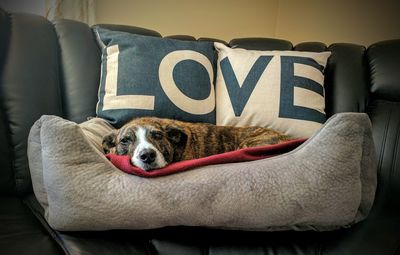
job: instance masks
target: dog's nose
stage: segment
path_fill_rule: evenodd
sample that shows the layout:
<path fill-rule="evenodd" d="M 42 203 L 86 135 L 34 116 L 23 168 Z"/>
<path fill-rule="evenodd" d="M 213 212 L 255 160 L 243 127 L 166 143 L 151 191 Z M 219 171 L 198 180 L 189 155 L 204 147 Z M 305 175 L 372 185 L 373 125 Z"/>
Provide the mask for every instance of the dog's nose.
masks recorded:
<path fill-rule="evenodd" d="M 156 157 L 156 152 L 152 149 L 144 149 L 139 153 L 139 157 L 142 162 L 148 164 L 150 164 L 154 162 Z"/>

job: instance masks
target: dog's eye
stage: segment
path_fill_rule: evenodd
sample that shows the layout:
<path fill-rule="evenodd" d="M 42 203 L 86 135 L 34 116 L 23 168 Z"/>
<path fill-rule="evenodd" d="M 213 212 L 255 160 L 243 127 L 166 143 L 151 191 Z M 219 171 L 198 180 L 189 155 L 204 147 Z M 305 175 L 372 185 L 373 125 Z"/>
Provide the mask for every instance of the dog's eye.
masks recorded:
<path fill-rule="evenodd" d="M 161 140 L 163 138 L 163 134 L 162 132 L 154 131 L 151 133 L 152 138 L 157 140 Z"/>
<path fill-rule="evenodd" d="M 121 139 L 120 142 L 122 145 L 126 145 L 130 143 L 131 141 L 131 139 L 127 137 L 125 137 Z"/>

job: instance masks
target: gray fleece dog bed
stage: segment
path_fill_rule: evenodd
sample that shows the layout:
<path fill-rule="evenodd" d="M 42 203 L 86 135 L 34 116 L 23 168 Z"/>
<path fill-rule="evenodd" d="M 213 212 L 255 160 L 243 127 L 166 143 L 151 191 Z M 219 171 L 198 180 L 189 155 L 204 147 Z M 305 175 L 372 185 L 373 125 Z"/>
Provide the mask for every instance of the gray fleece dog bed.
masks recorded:
<path fill-rule="evenodd" d="M 367 115 L 358 113 L 342 113 L 331 117 L 319 132 L 293 151 L 271 158 L 248 162 L 205 166 L 177 174 L 149 179 L 127 174 L 115 168 L 101 152 L 100 143 L 103 135 L 112 129 L 105 121 L 96 118 L 79 125 L 55 116 L 44 116 L 35 123 L 31 130 L 29 137 L 28 155 L 33 184 L 34 192 L 45 213 L 45 218 L 53 229 L 69 231 L 84 230 L 145 229 L 180 225 L 232 229 L 259 230 L 330 230 L 342 227 L 347 227 L 365 218 L 371 209 L 376 187 L 376 159 L 371 131 L 371 124 Z"/>

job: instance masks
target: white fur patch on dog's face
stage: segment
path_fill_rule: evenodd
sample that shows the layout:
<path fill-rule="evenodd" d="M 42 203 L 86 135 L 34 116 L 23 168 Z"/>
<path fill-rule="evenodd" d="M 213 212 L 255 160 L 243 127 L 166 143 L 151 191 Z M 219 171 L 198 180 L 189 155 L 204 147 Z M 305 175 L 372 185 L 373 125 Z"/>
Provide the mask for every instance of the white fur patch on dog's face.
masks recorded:
<path fill-rule="evenodd" d="M 147 138 L 147 134 L 148 130 L 144 127 L 138 127 L 135 133 L 136 137 L 135 145 L 135 149 L 131 158 L 131 162 L 136 166 L 145 170 L 153 169 L 157 168 L 161 168 L 167 165 L 168 164 L 165 159 L 163 155 L 153 144 L 149 142 Z M 155 151 L 156 155 L 154 162 L 148 164 L 144 162 L 140 159 L 140 154 L 143 150 L 147 150 L 145 149 L 150 149 Z"/>

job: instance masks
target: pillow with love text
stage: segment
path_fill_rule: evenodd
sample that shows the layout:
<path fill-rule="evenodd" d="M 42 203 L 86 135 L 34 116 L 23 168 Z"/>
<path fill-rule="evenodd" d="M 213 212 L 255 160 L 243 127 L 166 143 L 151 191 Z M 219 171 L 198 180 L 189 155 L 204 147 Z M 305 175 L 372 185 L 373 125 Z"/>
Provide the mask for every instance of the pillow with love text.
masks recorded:
<path fill-rule="evenodd" d="M 214 87 L 215 59 L 215 50 L 212 42 L 186 41 L 133 34 L 125 32 L 108 30 L 97 26 L 95 32 L 102 51 L 102 63 L 98 102 L 96 112 L 98 116 L 107 120 L 118 128 L 133 117 L 152 116 L 176 119 L 186 121 L 215 123 L 215 91 Z"/>
<path fill-rule="evenodd" d="M 285 51 L 262 51 L 230 48 L 220 43 L 214 43 L 215 47 L 218 52 L 218 58 L 216 84 L 216 125 L 251 126 L 262 126 L 274 129 L 296 138 L 308 138 L 319 129 L 326 120 L 324 90 L 324 71 L 330 52 L 315 53 L 311 52 Z"/>

